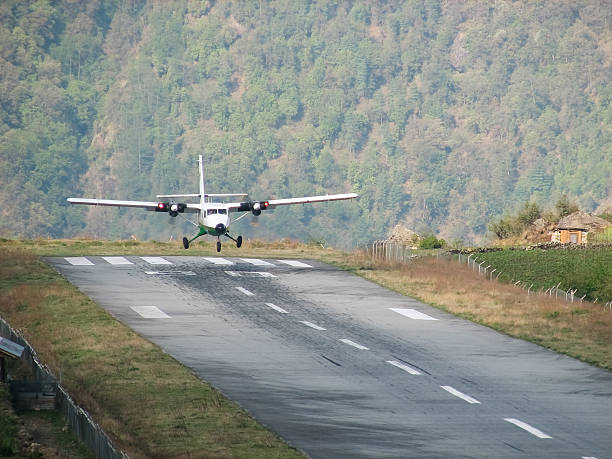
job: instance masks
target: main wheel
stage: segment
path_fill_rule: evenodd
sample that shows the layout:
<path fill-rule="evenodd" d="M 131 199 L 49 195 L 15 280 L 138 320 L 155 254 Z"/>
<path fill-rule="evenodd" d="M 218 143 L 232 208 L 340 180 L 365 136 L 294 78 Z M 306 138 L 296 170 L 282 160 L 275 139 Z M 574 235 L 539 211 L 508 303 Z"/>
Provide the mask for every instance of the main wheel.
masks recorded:
<path fill-rule="evenodd" d="M 221 242 L 219 241 L 217 241 L 217 252 L 220 252 L 221 250 Z"/>
<path fill-rule="evenodd" d="M 237 239 L 236 244 L 237 248 L 240 248 L 242 244 L 243 239 L 242 236 L 238 236 Z"/>
<path fill-rule="evenodd" d="M 183 239 L 183 244 L 185 249 L 188 249 L 189 247 L 189 242 L 187 238 L 185 236 Z"/>

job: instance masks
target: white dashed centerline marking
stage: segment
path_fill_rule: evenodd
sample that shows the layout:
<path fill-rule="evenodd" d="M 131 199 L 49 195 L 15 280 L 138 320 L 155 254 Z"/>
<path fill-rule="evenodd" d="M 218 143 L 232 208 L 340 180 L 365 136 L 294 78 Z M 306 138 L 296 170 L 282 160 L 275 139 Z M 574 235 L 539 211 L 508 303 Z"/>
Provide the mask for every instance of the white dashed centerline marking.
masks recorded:
<path fill-rule="evenodd" d="M 173 264 L 169 261 L 161 257 L 139 257 L 142 259 L 146 262 L 153 265 L 171 265 Z"/>
<path fill-rule="evenodd" d="M 306 321 L 299 322 L 307 326 L 316 330 L 323 331 L 327 330 L 326 329 L 313 323 Z"/>
<path fill-rule="evenodd" d="M 288 314 L 288 311 L 272 303 L 265 303 L 265 305 L 280 313 L 284 314 Z"/>
<path fill-rule="evenodd" d="M 231 261 L 220 257 L 203 257 L 203 259 L 214 264 L 221 265 L 231 265 L 235 264 Z"/>
<path fill-rule="evenodd" d="M 413 375 L 420 375 L 423 373 L 421 373 L 415 369 L 407 365 L 397 361 L 388 361 L 386 362 L 401 369 Z"/>
<path fill-rule="evenodd" d="M 251 258 L 247 259 L 243 258 L 241 258 L 241 260 L 254 265 L 257 266 L 274 266 L 273 264 L 263 260 Z"/>
<path fill-rule="evenodd" d="M 366 347 L 352 341 L 353 340 L 345 339 L 340 339 L 338 340 L 346 344 L 354 347 L 361 350 L 368 350 L 370 349 Z"/>
<path fill-rule="evenodd" d="M 238 290 L 244 294 L 248 296 L 254 296 L 254 293 L 253 293 L 246 289 L 242 287 L 234 287 Z"/>
<path fill-rule="evenodd" d="M 435 321 L 439 319 L 437 319 L 426 314 L 420 312 L 414 309 L 388 308 L 392 311 L 412 319 L 419 320 L 426 320 Z"/>
<path fill-rule="evenodd" d="M 104 260 L 113 265 L 133 265 L 133 263 L 126 259 L 126 258 L 118 256 L 114 256 L 116 257 L 102 257 Z"/>
<path fill-rule="evenodd" d="M 451 386 L 439 386 L 443 389 L 455 396 L 462 399 L 467 402 L 471 404 L 479 404 L 481 403 L 477 400 L 457 390 Z"/>
<path fill-rule="evenodd" d="M 83 266 L 91 266 L 95 265 L 91 261 L 84 257 L 65 257 L 64 259 L 69 263 L 72 265 Z"/>
<path fill-rule="evenodd" d="M 312 266 L 308 264 L 295 260 L 276 260 L 277 262 L 289 265 L 289 266 L 305 268 L 312 268 Z"/>
<path fill-rule="evenodd" d="M 144 318 L 172 318 L 155 306 L 136 306 L 130 308 L 136 312 Z"/>
<path fill-rule="evenodd" d="M 520 428 L 525 430 L 535 436 L 542 439 L 551 439 L 552 437 L 548 435 L 536 428 L 524 422 L 517 419 L 511 418 L 504 418 L 504 420 L 510 423 L 515 425 Z"/>

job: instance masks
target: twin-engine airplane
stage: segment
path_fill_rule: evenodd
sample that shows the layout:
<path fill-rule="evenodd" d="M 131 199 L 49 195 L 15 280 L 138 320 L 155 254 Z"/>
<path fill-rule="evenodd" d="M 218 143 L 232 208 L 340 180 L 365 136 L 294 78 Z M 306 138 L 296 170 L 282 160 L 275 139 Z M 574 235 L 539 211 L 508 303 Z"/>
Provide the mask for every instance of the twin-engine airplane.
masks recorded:
<path fill-rule="evenodd" d="M 247 197 L 248 193 L 228 194 L 206 194 L 204 184 L 204 172 L 202 154 L 198 159 L 200 178 L 200 192 L 196 194 L 182 194 L 156 195 L 161 199 L 171 199 L 171 201 L 161 202 L 107 200 L 76 198 L 70 198 L 66 200 L 72 204 L 79 204 L 103 206 L 130 207 L 143 208 L 149 211 L 166 212 L 172 217 L 176 217 L 180 213 L 198 213 L 198 224 L 192 223 L 200 228 L 198 234 L 191 239 L 184 237 L 183 242 L 184 248 L 188 249 L 191 242 L 201 236 L 208 234 L 217 237 L 217 252 L 221 252 L 221 244 L 220 237 L 225 236 L 235 242 L 238 249 L 242 244 L 242 235 L 235 238 L 230 235 L 228 231 L 231 224 L 243 218 L 250 212 L 257 217 L 263 210 L 272 209 L 277 206 L 353 199 L 359 196 L 354 193 L 315 196 L 309 197 L 238 202 L 228 203 L 214 202 L 212 198 Z M 174 201 L 175 198 L 200 198 L 200 203 L 179 203 Z M 233 221 L 229 215 L 234 212 L 246 212 Z"/>

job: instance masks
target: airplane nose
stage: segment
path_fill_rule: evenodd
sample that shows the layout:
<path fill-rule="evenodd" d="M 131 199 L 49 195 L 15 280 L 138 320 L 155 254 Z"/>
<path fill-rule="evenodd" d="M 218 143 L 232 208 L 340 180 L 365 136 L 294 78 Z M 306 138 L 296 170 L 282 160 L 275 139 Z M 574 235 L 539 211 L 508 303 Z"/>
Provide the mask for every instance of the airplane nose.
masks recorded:
<path fill-rule="evenodd" d="M 223 234 L 226 232 L 226 228 L 224 224 L 222 223 L 220 223 L 215 226 L 215 229 L 219 235 Z"/>

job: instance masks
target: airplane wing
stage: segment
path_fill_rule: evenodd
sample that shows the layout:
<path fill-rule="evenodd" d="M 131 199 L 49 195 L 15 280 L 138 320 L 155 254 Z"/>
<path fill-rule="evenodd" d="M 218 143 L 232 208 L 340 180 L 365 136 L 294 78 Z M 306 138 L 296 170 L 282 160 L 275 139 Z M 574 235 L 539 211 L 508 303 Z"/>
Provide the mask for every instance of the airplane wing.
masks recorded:
<path fill-rule="evenodd" d="M 355 193 L 348 193 L 344 194 L 324 195 L 317 196 L 294 198 L 278 199 L 262 201 L 256 201 L 237 203 L 230 203 L 224 206 L 231 211 L 255 211 L 255 212 L 266 209 L 270 209 L 282 205 L 304 204 L 311 203 L 353 199 L 359 197 L 359 195 Z"/>
<path fill-rule="evenodd" d="M 268 200 L 268 208 L 273 208 L 277 206 L 284 205 L 302 204 L 311 203 L 332 201 L 353 199 L 359 196 L 355 193 L 348 193 L 346 194 L 324 195 L 318 196 L 295 198 L 278 199 L 272 200 Z"/>
<path fill-rule="evenodd" d="M 142 208 L 151 211 L 159 211 L 161 212 L 168 211 L 170 203 L 157 202 L 137 201 L 106 200 L 98 199 L 73 198 L 68 198 L 67 201 L 72 204 L 79 204 L 99 206 L 127 207 Z M 194 213 L 198 212 L 200 208 L 200 204 L 195 204 L 187 203 L 184 212 Z"/>

